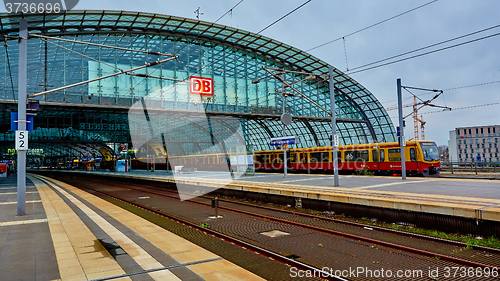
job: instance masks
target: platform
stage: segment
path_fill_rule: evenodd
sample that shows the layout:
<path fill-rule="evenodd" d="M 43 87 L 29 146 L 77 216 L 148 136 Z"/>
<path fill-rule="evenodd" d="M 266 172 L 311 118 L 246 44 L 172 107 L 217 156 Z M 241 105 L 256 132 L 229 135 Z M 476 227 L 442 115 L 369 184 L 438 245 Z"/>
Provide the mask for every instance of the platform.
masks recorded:
<path fill-rule="evenodd" d="M 387 208 L 461 217 L 482 220 L 500 221 L 500 180 L 473 179 L 408 177 L 405 181 L 400 177 L 340 175 L 340 187 L 333 187 L 333 176 L 324 174 L 289 174 L 285 179 L 283 174 L 271 173 L 258 173 L 254 176 L 244 176 L 224 185 L 224 188 L 245 191 L 287 196 L 299 198 L 306 198 L 345 203 L 349 203 L 375 207 Z M 213 172 L 198 172 L 190 174 L 178 174 L 174 175 L 170 172 L 158 170 L 154 172 L 134 170 L 127 173 L 96 171 L 91 172 L 79 171 L 67 171 L 71 173 L 93 173 L 113 177 L 121 177 L 139 179 L 144 179 L 197 186 L 216 187 L 221 186 L 220 174 Z"/>
<path fill-rule="evenodd" d="M 16 217 L 16 177 L 0 178 L 0 271 L 2 280 L 264 280 L 248 271 L 150 222 L 104 200 L 69 185 L 43 176 L 29 175 L 27 183 L 27 200 L 25 216 Z"/>

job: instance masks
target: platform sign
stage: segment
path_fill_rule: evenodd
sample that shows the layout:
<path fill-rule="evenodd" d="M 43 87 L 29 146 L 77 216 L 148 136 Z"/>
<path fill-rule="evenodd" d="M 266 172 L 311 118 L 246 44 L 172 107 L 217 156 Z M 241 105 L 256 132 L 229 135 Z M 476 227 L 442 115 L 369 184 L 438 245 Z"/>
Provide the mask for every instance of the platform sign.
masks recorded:
<path fill-rule="evenodd" d="M 337 147 L 340 145 L 339 138 L 337 134 L 335 134 L 334 137 L 334 145 Z"/>
<path fill-rule="evenodd" d="M 21 131 L 17 130 L 16 133 L 16 141 L 15 146 L 16 144 L 16 150 L 20 151 L 24 151 L 28 150 L 28 131 Z"/>
<path fill-rule="evenodd" d="M 213 96 L 213 79 L 209 78 L 201 77 L 190 76 L 190 86 L 189 86 L 191 95 L 192 94 L 204 95 L 208 95 Z"/>
<path fill-rule="evenodd" d="M 296 136 L 286 136 L 288 137 L 271 138 L 270 143 L 270 145 L 276 146 L 281 145 L 286 145 L 299 144 L 300 142 L 300 138 Z"/>
<path fill-rule="evenodd" d="M 17 131 L 18 129 L 18 112 L 11 112 L 11 131 Z M 31 115 L 27 114 L 26 117 L 26 130 L 29 131 L 33 131 L 34 127 L 34 115 Z"/>

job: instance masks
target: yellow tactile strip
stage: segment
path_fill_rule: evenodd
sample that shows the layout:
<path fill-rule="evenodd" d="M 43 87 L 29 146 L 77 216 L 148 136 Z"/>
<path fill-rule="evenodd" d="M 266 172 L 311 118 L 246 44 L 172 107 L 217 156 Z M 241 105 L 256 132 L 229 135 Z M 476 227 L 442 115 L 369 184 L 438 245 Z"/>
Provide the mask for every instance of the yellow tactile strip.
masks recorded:
<path fill-rule="evenodd" d="M 17 204 L 17 202 L 0 202 L 0 205 L 4 205 Z M 26 201 L 25 203 L 27 204 L 32 203 L 39 203 L 43 201 L 40 200 L 34 200 L 30 201 Z"/>
<path fill-rule="evenodd" d="M 49 221 L 46 219 L 34 219 L 32 220 L 28 220 L 16 221 L 4 222 L 0 222 L 0 226 L 18 225 L 25 224 L 27 224 L 40 223 Z"/>
<path fill-rule="evenodd" d="M 83 191 L 65 183 L 51 179 L 49 180 L 53 182 L 107 213 L 112 217 L 134 231 L 138 235 L 147 240 L 161 250 L 181 264 L 201 261 L 218 258 L 218 256 L 142 218 L 91 194 Z M 186 267 L 205 280 L 264 280 L 252 273 L 226 260 L 217 260 L 188 266 Z M 163 271 L 149 273 L 152 277 L 158 280 L 166 280 L 158 277 L 154 274 L 161 274 Z M 130 254 L 120 243 L 120 241 L 112 237 L 125 251 Z"/>
<path fill-rule="evenodd" d="M 132 258 L 140 266 L 145 270 L 163 268 L 163 265 L 148 254 L 145 250 L 140 247 L 129 238 L 117 229 L 87 206 L 63 189 L 55 185 L 51 186 L 62 194 L 80 209 L 91 219 Z M 168 270 L 162 270 L 148 273 L 154 280 L 181 280 Z M 113 276 L 120 275 L 125 273 L 104 248 L 101 247 L 119 268 L 120 272 L 116 271 L 106 276 L 104 272 L 100 277 L 91 276 L 91 279 Z M 100 263 L 99 260 L 95 260 L 91 257 L 91 261 L 83 261 L 83 263 L 87 263 L 96 267 L 106 268 L 108 266 Z M 94 243 L 100 245 L 96 238 L 94 238 Z M 93 257 L 99 257 L 99 254 L 95 254 Z"/>
<path fill-rule="evenodd" d="M 39 192 L 49 225 L 50 232 L 52 237 L 60 274 L 62 280 L 88 280 L 125 274 L 123 270 L 107 251 L 102 246 L 97 239 L 67 204 L 47 185 L 34 177 L 30 177 Z"/>

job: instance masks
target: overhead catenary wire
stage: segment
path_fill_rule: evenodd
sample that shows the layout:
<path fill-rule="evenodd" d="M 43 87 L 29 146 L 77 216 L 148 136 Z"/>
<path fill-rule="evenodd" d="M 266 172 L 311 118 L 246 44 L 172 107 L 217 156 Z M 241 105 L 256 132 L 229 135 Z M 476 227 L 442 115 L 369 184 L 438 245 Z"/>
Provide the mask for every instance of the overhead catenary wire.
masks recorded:
<path fill-rule="evenodd" d="M 232 13 L 232 10 L 238 6 L 244 0 L 240 0 L 239 2 L 225 13 L 203 31 L 198 34 L 195 39 L 197 38 L 207 30 L 213 27 L 216 22 L 217 22 L 230 12 Z M 145 78 L 141 80 L 136 84 L 131 87 L 129 93 L 133 91 L 134 89 L 145 81 L 149 77 L 143 77 Z M 182 50 L 186 48 L 188 44 L 186 44 L 181 48 L 177 51 L 175 53 L 176 56 L 178 56 Z M 159 66 L 149 73 L 151 74 L 155 73 L 159 68 L 161 66 Z M 202 71 L 206 66 L 202 66 L 197 72 L 194 73 L 198 73 Z M 207 65 L 207 66 L 212 64 L 215 63 L 215 59 L 214 62 L 210 64 Z M 218 61 L 218 59 L 223 56 L 222 55 L 217 58 Z M 175 86 L 174 84 L 171 88 Z"/>
<path fill-rule="evenodd" d="M 231 12 L 232 14 L 233 9 L 237 7 L 240 3 L 244 1 L 245 0 L 241 0 L 229 10 L 215 21 L 213 22 L 216 23 L 226 15 Z"/>
<path fill-rule="evenodd" d="M 430 114 L 439 113 L 450 112 L 460 110 L 470 109 L 474 108 L 483 107 L 489 106 L 498 105 L 500 104 L 500 102 L 496 102 L 492 103 L 484 104 L 468 106 L 466 107 L 454 108 L 450 110 L 441 110 L 426 112 L 420 114 Z M 392 116 L 391 119 L 394 119 L 399 118 L 398 116 Z"/>
<path fill-rule="evenodd" d="M 429 114 L 436 113 L 447 112 L 459 110 L 475 108 L 480 107 L 482 107 L 496 105 L 500 104 L 500 102 L 496 102 L 494 103 L 482 104 L 478 105 L 466 106 L 468 107 L 455 108 L 451 110 L 443 110 L 427 112 L 421 113 L 424 114 Z"/>
<path fill-rule="evenodd" d="M 482 83 L 469 85 L 464 86 L 460 86 L 446 89 L 443 89 L 443 91 L 449 91 L 466 88 L 475 87 L 492 84 L 496 83 L 500 83 L 500 79 L 499 81 L 495 81 Z M 431 94 L 435 94 L 432 92 L 428 92 L 430 93 L 426 93 L 418 95 L 416 96 L 422 96 Z M 397 101 L 397 99 L 395 100 L 390 100 L 382 102 L 380 103 L 387 103 Z M 402 100 L 407 100 L 412 98 L 413 97 L 409 97 Z"/>
<path fill-rule="evenodd" d="M 302 7 L 308 3 L 313 0 L 309 0 L 304 3 L 285 15 L 280 18 L 257 33 L 258 34 L 267 29 L 281 20 L 294 12 Z M 201 67 L 195 72 L 193 73 L 201 73 L 202 70 L 218 61 L 218 60 L 224 56 L 224 54 L 223 54 L 212 60 L 212 62 Z M 141 81 L 131 88 L 131 92 L 136 87 L 142 83 L 146 78 Z M 177 55 L 188 45 L 186 44 L 185 46 L 175 53 L 175 55 Z M 207 30 L 212 27 L 215 23 L 215 22 L 208 26 L 206 30 Z M 242 37 L 232 43 L 235 44 L 240 40 L 244 38 Z M 156 68 L 150 73 L 152 74 L 157 70 L 160 68 Z M 203 31 L 198 34 L 196 38 L 198 38 L 202 33 L 203 35 Z M 239 3 L 228 11 L 229 12 L 237 6 L 241 1 Z M 176 85 L 172 85 L 173 88 Z M 223 15 L 223 16 L 227 14 L 227 13 Z"/>
<path fill-rule="evenodd" d="M 16 98 L 15 93 L 13 80 L 11 68 L 10 62 L 9 53 L 7 48 L 8 46 L 6 42 L 7 41 L 5 41 L 4 45 L 7 58 L 7 62 L 9 71 L 9 74 L 11 82 L 12 92 L 13 100 L 16 101 Z"/>
<path fill-rule="evenodd" d="M 498 28 L 500 27 L 500 25 L 496 25 L 496 26 L 491 27 L 470 33 L 456 37 L 440 42 L 420 48 L 400 54 L 393 56 L 380 60 L 363 65 L 356 67 L 351 69 L 351 71 L 365 67 L 382 62 L 399 57 L 412 53 L 426 49 L 454 41 L 460 39 L 480 33 L 493 29 Z"/>
<path fill-rule="evenodd" d="M 324 46 L 335 42 L 345 38 L 346 37 L 350 36 L 368 29 L 376 26 L 383 23 L 391 20 L 398 17 L 421 8 L 438 1 L 439 0 L 434 0 L 427 3 L 407 11 L 394 16 L 382 21 L 376 23 L 369 26 L 356 31 L 346 35 L 333 40 L 322 44 L 307 50 L 305 51 L 308 52 L 313 50 Z"/>
<path fill-rule="evenodd" d="M 494 34 L 482 37 L 468 41 L 453 45 L 442 48 L 435 50 L 412 56 L 405 58 L 386 63 L 362 69 L 356 71 L 352 71 L 348 73 L 347 74 L 351 75 L 357 73 L 366 71 L 396 63 L 426 55 L 445 50 L 460 46 L 471 43 L 490 38 L 496 36 L 500 35 L 500 33 L 496 33 Z"/>
<path fill-rule="evenodd" d="M 302 7 L 312 1 L 313 0 L 309 0 L 307 1 L 290 12 L 280 18 L 274 22 L 269 25 L 258 32 L 256 33 L 259 34 L 275 24 L 283 19 L 294 12 Z M 436 1 L 438 0 L 434 0 Z"/>
<path fill-rule="evenodd" d="M 70 49 L 60 45 L 54 43 L 47 40 L 43 38 L 39 38 L 43 41 L 61 48 L 66 50 L 72 52 L 89 59 L 103 64 L 108 66 L 112 68 L 114 68 L 120 71 L 124 71 L 123 70 L 110 64 L 104 62 L 97 59 L 95 59 L 83 54 Z"/>

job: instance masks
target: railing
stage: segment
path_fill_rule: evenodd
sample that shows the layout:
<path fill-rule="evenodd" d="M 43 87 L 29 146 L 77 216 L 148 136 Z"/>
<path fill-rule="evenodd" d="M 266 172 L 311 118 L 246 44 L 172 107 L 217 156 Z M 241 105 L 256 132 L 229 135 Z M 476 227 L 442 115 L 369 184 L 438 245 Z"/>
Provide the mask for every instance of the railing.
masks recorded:
<path fill-rule="evenodd" d="M 452 173 L 452 174 L 457 173 L 461 173 L 465 172 L 478 174 L 479 173 L 500 173 L 500 162 L 453 162 L 441 161 L 441 171 L 448 171 Z"/>

